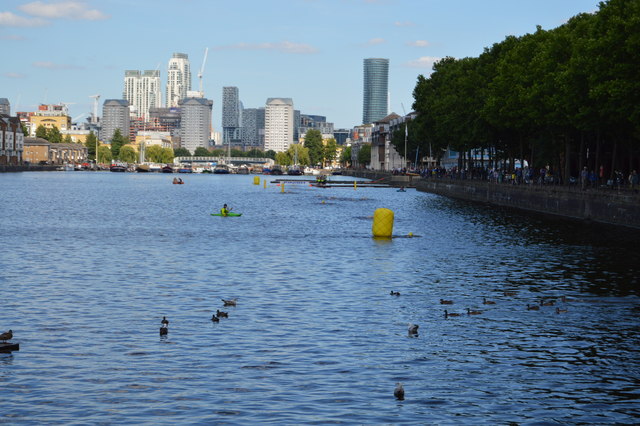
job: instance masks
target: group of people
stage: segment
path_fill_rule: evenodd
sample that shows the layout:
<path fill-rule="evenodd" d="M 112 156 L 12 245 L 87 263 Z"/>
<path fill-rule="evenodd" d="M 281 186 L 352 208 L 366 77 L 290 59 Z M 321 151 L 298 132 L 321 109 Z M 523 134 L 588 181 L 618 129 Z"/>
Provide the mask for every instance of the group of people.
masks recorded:
<path fill-rule="evenodd" d="M 184 183 L 182 179 L 180 178 L 178 178 L 174 177 L 173 182 L 173 184 L 182 184 Z"/>

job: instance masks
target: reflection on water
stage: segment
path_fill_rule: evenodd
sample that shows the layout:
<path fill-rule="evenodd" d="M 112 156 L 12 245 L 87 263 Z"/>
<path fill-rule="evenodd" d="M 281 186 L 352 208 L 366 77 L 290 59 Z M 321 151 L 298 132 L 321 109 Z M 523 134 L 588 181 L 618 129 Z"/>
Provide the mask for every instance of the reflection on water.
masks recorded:
<path fill-rule="evenodd" d="M 215 423 L 481 423 L 637 423 L 639 416 L 638 330 L 640 261 L 637 232 L 546 218 L 409 191 L 373 188 L 312 188 L 305 185 L 288 185 L 284 194 L 274 185 L 253 185 L 253 176 L 190 175 L 184 185 L 170 185 L 171 177 L 159 174 L 74 173 L 2 174 L 4 243 L 0 251 L 0 286 L 4 299 L 0 315 L 0 331 L 11 328 L 22 350 L 0 356 L 0 396 L 4 420 L 17 423 L 78 422 Z M 394 235 L 416 234 L 421 238 L 371 239 L 371 215 L 380 206 L 395 211 Z M 239 218 L 210 217 L 225 202 L 244 215 Z M 393 393 L 397 381 L 405 384 L 405 401 L 396 401 Z M 161 317 L 170 319 L 168 336 L 157 335 Z M 230 313 L 215 324 L 210 316 L 219 308 Z M 407 335 L 408 323 L 420 325 L 418 337 Z M 221 299 L 239 298 L 236 307 L 223 307 Z M 453 305 L 440 305 L 440 299 L 452 299 Z M 461 316 L 445 318 L 444 309 Z M 482 313 L 468 316 L 467 308 Z"/>

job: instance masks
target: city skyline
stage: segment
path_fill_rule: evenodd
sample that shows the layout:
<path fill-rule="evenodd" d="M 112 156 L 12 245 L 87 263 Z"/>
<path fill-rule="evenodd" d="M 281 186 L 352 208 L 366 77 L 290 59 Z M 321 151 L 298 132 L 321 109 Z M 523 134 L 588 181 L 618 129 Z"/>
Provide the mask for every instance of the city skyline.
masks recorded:
<path fill-rule="evenodd" d="M 349 128 L 362 123 L 362 59 L 376 57 L 389 59 L 390 112 L 402 113 L 411 109 L 413 91 L 418 75 L 430 75 L 433 62 L 443 57 L 479 56 L 484 48 L 501 41 L 508 35 L 518 36 L 535 31 L 537 24 L 546 29 L 555 28 L 576 14 L 595 12 L 599 0 L 527 0 L 512 2 L 504 0 L 462 1 L 455 5 L 413 0 L 275 0 L 271 2 L 251 2 L 251 15 L 242 4 L 221 7 L 220 3 L 197 0 L 173 1 L 170 14 L 162 4 L 149 1 L 34 1 L 5 0 L 0 7 L 0 39 L 6 59 L 0 66 L 0 96 L 9 99 L 13 111 L 34 111 L 40 103 L 67 103 L 72 117 L 83 121 L 92 111 L 92 95 L 100 94 L 102 99 L 118 99 L 122 93 L 122 75 L 127 70 L 159 70 L 163 87 L 167 80 L 167 62 L 176 51 L 188 55 L 191 65 L 193 87 L 198 86 L 197 75 L 203 64 L 205 49 L 210 49 L 203 75 L 204 97 L 213 100 L 213 126 L 221 130 L 222 86 L 239 87 L 245 108 L 260 108 L 271 97 L 291 97 L 300 111 L 326 116 L 338 128 Z M 44 49 L 44 42 L 54 38 L 58 49 Z"/>

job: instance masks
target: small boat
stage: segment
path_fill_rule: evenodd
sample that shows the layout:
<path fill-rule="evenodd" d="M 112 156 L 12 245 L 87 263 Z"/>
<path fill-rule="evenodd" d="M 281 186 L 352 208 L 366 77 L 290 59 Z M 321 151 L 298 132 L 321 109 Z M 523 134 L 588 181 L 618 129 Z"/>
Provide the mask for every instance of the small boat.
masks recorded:
<path fill-rule="evenodd" d="M 245 165 L 240 165 L 242 166 L 239 166 L 236 172 L 238 174 L 249 174 L 250 172 L 250 171 L 249 167 Z"/>
<path fill-rule="evenodd" d="M 191 167 L 182 167 L 178 169 L 178 173 L 193 173 L 193 171 Z"/>
<path fill-rule="evenodd" d="M 242 216 L 242 213 L 238 213 L 230 212 L 226 214 L 228 215 L 223 215 L 220 213 L 211 213 L 211 216 L 231 217 L 238 217 Z"/>
<path fill-rule="evenodd" d="M 294 166 L 296 165 L 289 167 L 288 171 L 287 169 L 287 174 L 290 175 L 298 176 L 303 174 L 303 173 L 299 166 Z"/>
<path fill-rule="evenodd" d="M 166 165 L 161 168 L 162 173 L 173 173 L 174 171 L 172 167 L 168 165 Z"/>
<path fill-rule="evenodd" d="M 150 166 L 146 164 L 138 164 L 136 167 L 136 171 L 140 173 L 143 173 L 150 172 Z"/>
<path fill-rule="evenodd" d="M 126 172 L 127 170 L 127 169 L 126 165 L 118 164 L 112 164 L 110 167 L 110 171 L 113 172 Z"/>
<path fill-rule="evenodd" d="M 215 174 L 229 174 L 230 172 L 229 166 L 225 164 L 217 164 L 214 169 L 213 172 Z"/>
<path fill-rule="evenodd" d="M 282 169 L 278 166 L 273 166 L 273 167 L 270 172 L 271 175 L 283 175 L 283 173 Z"/>

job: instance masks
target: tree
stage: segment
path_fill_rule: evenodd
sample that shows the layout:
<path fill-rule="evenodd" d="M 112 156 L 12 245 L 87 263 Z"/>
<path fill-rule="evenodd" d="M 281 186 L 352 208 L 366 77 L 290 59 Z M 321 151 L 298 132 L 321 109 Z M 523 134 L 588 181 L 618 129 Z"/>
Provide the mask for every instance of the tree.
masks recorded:
<path fill-rule="evenodd" d="M 325 161 L 331 164 L 332 164 L 336 157 L 337 149 L 337 143 L 335 139 L 332 138 L 327 141 L 326 145 L 323 146 L 323 164 Z"/>
<path fill-rule="evenodd" d="M 351 161 L 351 155 L 352 149 L 351 151 L 351 146 L 348 146 L 343 149 L 341 156 L 340 161 L 343 167 L 347 167 L 350 165 Z"/>
<path fill-rule="evenodd" d="M 85 141 L 85 147 L 86 145 L 88 151 L 88 155 L 90 159 L 95 159 L 96 155 L 97 137 L 91 130 Z"/>
<path fill-rule="evenodd" d="M 360 147 L 359 153 L 358 151 L 358 163 L 362 165 L 366 165 L 370 164 L 371 158 L 371 145 L 369 144 L 365 144 Z"/>
<path fill-rule="evenodd" d="M 146 160 L 151 162 L 158 163 L 164 163 L 164 161 L 162 161 L 163 157 L 162 148 L 160 145 L 151 145 L 146 148 L 145 152 Z"/>
<path fill-rule="evenodd" d="M 119 128 L 116 128 L 113 135 L 111 139 L 111 149 L 113 157 L 117 159 L 121 157 L 119 157 L 121 147 L 127 143 L 128 139 L 123 136 Z"/>
<path fill-rule="evenodd" d="M 129 145 L 126 145 L 121 147 L 119 155 L 120 160 L 121 160 L 128 163 L 135 163 L 137 159 L 138 156 L 136 151 L 133 147 Z"/>
<path fill-rule="evenodd" d="M 24 136 L 25 134 L 25 137 L 29 135 L 27 127 L 24 123 L 21 122 L 21 129 Z"/>
<path fill-rule="evenodd" d="M 290 159 L 290 164 L 297 165 L 310 165 L 309 153 L 307 148 L 300 144 L 291 144 L 286 152 Z"/>
<path fill-rule="evenodd" d="M 57 127 L 55 125 L 47 131 L 47 135 L 49 143 L 61 143 L 63 139 L 62 135 Z"/>
<path fill-rule="evenodd" d="M 73 141 L 70 135 L 68 134 L 64 136 L 63 141 L 65 143 L 69 144 L 73 143 Z"/>
<path fill-rule="evenodd" d="M 111 163 L 112 159 L 112 154 L 111 149 L 107 146 L 103 145 L 98 147 L 98 163 Z"/>
<path fill-rule="evenodd" d="M 164 163 L 172 163 L 174 158 L 174 152 L 172 148 L 162 148 L 161 155 L 161 162 Z"/>
<path fill-rule="evenodd" d="M 285 152 L 277 152 L 275 158 L 275 163 L 284 166 L 288 166 L 292 164 L 292 161 L 290 156 Z"/>
<path fill-rule="evenodd" d="M 316 129 L 311 129 L 307 131 L 305 136 L 304 147 L 308 149 L 310 159 L 312 166 L 322 162 L 324 158 L 324 149 L 322 141 L 322 135 L 320 131 Z"/>
<path fill-rule="evenodd" d="M 191 155 L 191 153 L 187 148 L 181 147 L 174 149 L 174 155 L 177 157 L 190 157 Z"/>
<path fill-rule="evenodd" d="M 207 148 L 203 147 L 197 147 L 194 152 L 194 156 L 198 156 L 202 157 L 211 156 L 211 153 Z"/>
<path fill-rule="evenodd" d="M 273 150 L 267 150 L 264 154 L 264 158 L 268 158 L 273 159 L 275 160 L 276 152 Z"/>
<path fill-rule="evenodd" d="M 47 130 L 43 125 L 39 125 L 36 130 L 36 137 L 48 140 L 48 134 Z"/>

